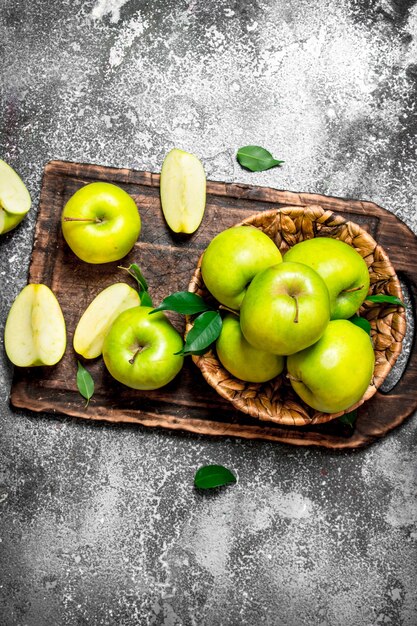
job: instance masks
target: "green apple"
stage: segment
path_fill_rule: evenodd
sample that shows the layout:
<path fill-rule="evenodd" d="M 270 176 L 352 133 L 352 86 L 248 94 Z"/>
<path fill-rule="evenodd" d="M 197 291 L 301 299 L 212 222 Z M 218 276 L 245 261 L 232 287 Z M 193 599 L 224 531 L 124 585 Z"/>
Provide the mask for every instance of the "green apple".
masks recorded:
<path fill-rule="evenodd" d="M 4 338 L 6 354 L 12 363 L 17 366 L 24 367 L 43 365 L 54 365 L 62 358 L 66 347 L 66 327 L 61 308 L 53 292 L 45 284 L 28 284 L 18 295 L 12 305 L 6 321 Z"/>
<path fill-rule="evenodd" d="M 203 166 L 198 157 L 193 154 L 177 149 L 173 149 L 166 156 L 162 165 L 160 181 L 160 194 L 162 210 L 166 221 L 171 230 L 177 233 L 191 234 L 197 230 L 203 218 L 206 202 L 206 178 Z"/>
<path fill-rule="evenodd" d="M 140 298 L 137 291 L 125 283 L 115 283 L 101 291 L 93 300 L 89 305 L 81 317 L 75 330 L 73 341 L 73 345 L 76 352 L 87 359 L 92 359 L 101 355 L 103 346 L 104 339 L 110 327 L 118 315 L 126 310 L 140 305 Z"/>
<path fill-rule="evenodd" d="M 136 204 L 129 194 L 119 187 L 113 184 L 104 182 L 95 182 L 86 185 L 75 192 L 66 204 L 63 210 L 61 222 L 63 235 L 67 243 L 74 253 L 83 261 L 94 264 L 106 263 L 119 260 L 129 253 L 137 240 L 141 229 L 141 220 Z"/>
<path fill-rule="evenodd" d="M 317 343 L 310 347 L 288 357 L 287 362 L 287 367 L 291 384 L 294 390 L 305 403 L 320 412 L 333 413 L 344 411 L 358 402 L 362 397 L 371 382 L 374 368 L 375 356 L 370 337 L 364 330 L 347 320 L 333 320 L 328 325 L 324 333 Z"/>
<path fill-rule="evenodd" d="M 247 341 L 256 348 L 282 355 L 290 355 L 315 343 L 323 333 L 329 321 L 330 315 L 330 307 L 328 290 L 322 278 L 311 268 L 300 263 L 284 262 L 266 269 L 255 276 L 248 288 L 241 306 L 240 319 L 242 331 Z"/>
<path fill-rule="evenodd" d="M 118 381 L 131 388 L 142 390 L 151 390 L 159 388 L 167 384 L 178 374 L 182 367 L 184 356 L 177 354 L 183 347 L 183 340 L 181 336 L 161 311 L 151 315 L 152 307 L 139 306 L 125 311 L 116 318 L 105 338 L 103 348 L 103 359 L 110 374 Z"/>
<path fill-rule="evenodd" d="M 227 229 L 218 234 L 210 243 L 204 253 L 201 265 L 201 270 L 204 283 L 213 296 L 222 304 L 234 310 L 239 309 L 245 295 L 247 287 L 256 274 L 268 267 L 278 264 L 282 261 L 281 253 L 273 241 L 262 231 L 252 225 L 243 225 Z"/>
<path fill-rule="evenodd" d="M 351 246 L 340 240 L 327 237 L 317 237 L 299 243 L 292 247 L 284 256 L 284 260 L 303 263 L 309 266 L 319 273 L 325 282 L 329 291 L 331 310 L 331 319 L 346 319 L 351 317 L 359 308 L 363 302 L 369 290 L 370 280 L 369 272 L 366 263 L 359 253 Z"/>
<path fill-rule="evenodd" d="M 0 234 L 8 232 L 21 222 L 31 207 L 31 200 L 30 195 L 25 185 L 15 170 L 4 161 L 0 159 Z"/>
<path fill-rule="evenodd" d="M 228 314 L 223 320 L 221 333 L 216 343 L 216 349 L 218 357 L 223 366 L 234 376 L 244 381 L 258 383 L 267 381 L 279 375 L 282 371 L 284 367 L 284 361 L 283 357 L 261 350 L 256 349 L 247 342 L 242 333 L 240 326 L 239 318 L 232 314 Z"/>

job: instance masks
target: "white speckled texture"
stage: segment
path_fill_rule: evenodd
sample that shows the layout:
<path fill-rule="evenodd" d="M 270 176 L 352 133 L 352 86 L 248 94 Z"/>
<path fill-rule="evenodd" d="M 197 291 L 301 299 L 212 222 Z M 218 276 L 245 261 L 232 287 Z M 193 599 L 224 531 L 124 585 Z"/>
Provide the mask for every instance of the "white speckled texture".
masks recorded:
<path fill-rule="evenodd" d="M 104 425 L 9 410 L 8 399 L 12 370 L 0 348 L 0 623 L 5 626 L 141 625 L 252 626 L 259 624 L 287 626 L 415 626 L 417 622 L 417 424 L 415 416 L 383 440 L 362 451 L 341 453 L 229 439 L 221 440 L 129 427 Z M 416 178 L 417 6 L 412 0 L 328 0 L 248 1 L 156 0 L 152 3 L 121 0 L 49 2 L 45 0 L 2 0 L 0 11 L 2 74 L 1 156 L 20 172 L 34 199 L 32 212 L 18 228 L 0 241 L 1 327 L 13 299 L 26 282 L 43 167 L 50 158 L 159 171 L 166 152 L 175 146 L 198 154 L 210 178 L 372 200 L 395 213 L 417 233 L 415 182 Z M 192 478 L 200 464 L 223 463 L 237 474 L 239 483 L 214 493 L 197 493 Z M 256 175 L 241 169 L 234 158 L 238 146 L 262 144 L 286 165 Z"/>

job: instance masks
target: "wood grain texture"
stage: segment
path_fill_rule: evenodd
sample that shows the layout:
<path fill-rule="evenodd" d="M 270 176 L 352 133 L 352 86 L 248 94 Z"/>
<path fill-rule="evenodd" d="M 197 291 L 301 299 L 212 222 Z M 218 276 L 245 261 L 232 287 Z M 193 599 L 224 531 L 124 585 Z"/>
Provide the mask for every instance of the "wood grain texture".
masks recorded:
<path fill-rule="evenodd" d="M 236 410 L 210 387 L 189 358 L 175 381 L 160 390 L 142 392 L 129 389 L 111 379 L 100 358 L 85 364 L 96 382 L 96 390 L 87 410 L 76 388 L 77 357 L 71 347 L 76 324 L 88 304 L 102 289 L 116 281 L 131 281 L 117 263 L 90 265 L 79 261 L 64 242 L 60 226 L 62 208 L 71 195 L 85 183 L 102 180 L 118 184 L 135 198 L 142 218 L 142 232 L 134 248 L 123 261 L 124 266 L 137 261 L 148 280 L 154 303 L 158 304 L 169 293 L 186 289 L 201 253 L 215 234 L 259 211 L 288 206 L 318 205 L 359 224 L 386 250 L 397 273 L 408 285 L 414 304 L 417 300 L 417 239 L 407 226 L 392 214 L 372 203 L 219 182 L 209 182 L 207 188 L 207 206 L 202 225 L 193 236 L 182 236 L 171 233 L 164 222 L 159 199 L 159 174 L 56 161 L 45 166 L 34 244 L 29 273 L 29 282 L 47 284 L 55 293 L 61 305 L 67 325 L 68 347 L 63 360 L 53 368 L 15 369 L 10 398 L 14 407 L 113 422 L 127 422 L 218 436 L 232 436 L 261 439 L 298 445 L 316 445 L 331 448 L 355 448 L 369 444 L 400 424 L 417 409 L 417 356 L 414 337 L 408 364 L 402 378 L 390 393 L 377 392 L 374 397 L 359 408 L 355 429 L 351 433 L 338 420 L 298 428 L 261 422 Z M 168 314 L 179 331 L 184 331 L 184 321 L 180 316 Z"/>

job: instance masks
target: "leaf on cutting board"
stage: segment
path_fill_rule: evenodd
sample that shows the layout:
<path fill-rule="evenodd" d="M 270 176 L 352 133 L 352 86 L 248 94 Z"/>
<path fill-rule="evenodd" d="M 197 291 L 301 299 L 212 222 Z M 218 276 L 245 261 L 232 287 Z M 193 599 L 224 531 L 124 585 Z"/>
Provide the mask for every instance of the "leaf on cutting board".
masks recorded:
<path fill-rule="evenodd" d="M 153 307 L 153 303 L 149 293 L 148 291 L 144 291 L 140 293 L 140 302 L 142 306 Z"/>
<path fill-rule="evenodd" d="M 197 471 L 194 478 L 194 484 L 196 488 L 204 490 L 219 487 L 236 482 L 236 478 L 230 470 L 221 465 L 213 465 L 201 466 Z"/>
<path fill-rule="evenodd" d="M 201 355 L 201 351 L 209 347 L 219 337 L 222 326 L 222 319 L 220 313 L 217 311 L 207 311 L 200 314 L 194 321 L 193 326 L 187 335 L 183 350 L 179 353 L 184 355 L 200 353 Z"/>
<path fill-rule="evenodd" d="M 210 310 L 211 307 L 207 305 L 201 296 L 187 291 L 183 291 L 181 292 L 177 292 L 166 297 L 159 306 L 149 313 L 152 314 L 159 311 L 170 310 L 182 314 L 191 315 Z"/>
<path fill-rule="evenodd" d="M 78 389 L 80 393 L 86 400 L 86 408 L 88 405 L 90 400 L 93 395 L 94 391 L 94 381 L 91 375 L 82 364 L 78 360 L 78 366 L 76 380 Z"/>
<path fill-rule="evenodd" d="M 274 158 L 270 152 L 259 146 L 246 146 L 239 148 L 236 157 L 240 165 L 245 168 L 255 172 L 264 171 L 273 167 L 281 165 L 285 161 L 281 161 Z"/>
<path fill-rule="evenodd" d="M 127 267 L 119 266 L 119 269 L 124 269 L 137 281 L 138 285 L 138 289 L 140 300 L 142 306 L 147 306 L 152 307 L 153 305 L 152 299 L 150 295 L 148 290 L 148 286 L 147 282 L 140 269 L 138 265 L 134 263 Z"/>

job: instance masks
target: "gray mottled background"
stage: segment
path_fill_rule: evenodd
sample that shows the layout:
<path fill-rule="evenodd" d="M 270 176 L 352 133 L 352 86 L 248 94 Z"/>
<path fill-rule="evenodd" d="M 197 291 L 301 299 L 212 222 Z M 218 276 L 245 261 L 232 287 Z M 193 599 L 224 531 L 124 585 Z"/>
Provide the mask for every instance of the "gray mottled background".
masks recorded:
<path fill-rule="evenodd" d="M 341 453 L 230 439 L 218 440 L 140 428 L 111 426 L 10 410 L 8 400 L 12 371 L 0 346 L 0 624 L 5 626 L 204 625 L 354 626 L 417 625 L 417 416 L 380 442 L 362 451 Z M 286 0 L 189 0 L 87 0 L 1 0 L 0 43 L 2 57 L 1 155 L 21 173 L 34 199 L 32 212 L 18 228 L 0 239 L 1 328 L 13 299 L 26 282 L 43 167 L 50 158 L 159 171 L 166 152 L 175 146 L 198 154 L 210 178 L 372 200 L 392 211 L 416 231 L 416 152 L 417 6 L 413 0 Z M 200 494 L 193 489 L 193 476 L 200 464 L 222 463 L 237 473 L 239 483 L 218 493 Z M 233 158 L 239 145 L 262 144 L 286 163 L 284 167 L 255 175 L 241 169 Z"/>

